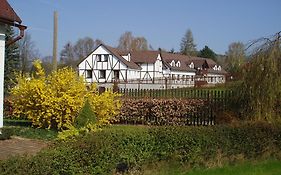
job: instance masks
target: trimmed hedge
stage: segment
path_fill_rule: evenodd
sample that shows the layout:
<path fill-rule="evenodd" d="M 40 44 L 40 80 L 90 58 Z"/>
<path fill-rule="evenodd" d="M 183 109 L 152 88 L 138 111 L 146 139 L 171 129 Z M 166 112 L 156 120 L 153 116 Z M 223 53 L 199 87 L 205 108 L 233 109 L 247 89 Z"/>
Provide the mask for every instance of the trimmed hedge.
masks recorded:
<path fill-rule="evenodd" d="M 208 166 L 209 163 L 215 164 L 219 159 L 225 163 L 233 162 L 242 157 L 245 159 L 256 159 L 274 157 L 280 157 L 281 149 L 281 127 L 275 127 L 270 124 L 244 124 L 240 126 L 189 127 L 172 126 L 166 127 L 157 127 L 115 126 L 96 133 L 87 135 L 68 142 L 58 142 L 49 149 L 42 152 L 31 158 L 13 158 L 9 160 L 0 162 L 0 171 L 3 174 L 111 174 L 115 172 L 123 172 L 137 169 L 141 172 L 141 167 L 146 164 L 159 161 L 176 161 L 194 166 L 203 165 Z"/>
<path fill-rule="evenodd" d="M 145 98 L 143 99 L 126 99 L 122 101 L 122 106 L 120 114 L 113 119 L 111 123 L 132 124 L 158 125 L 186 125 L 188 120 L 187 116 L 192 113 L 194 113 L 199 110 L 204 106 L 205 101 L 198 99 L 157 99 Z"/>
<path fill-rule="evenodd" d="M 28 127 L 32 126 L 32 122 L 28 120 L 11 119 L 10 119 L 4 119 L 3 122 L 4 126 L 23 126 Z"/>

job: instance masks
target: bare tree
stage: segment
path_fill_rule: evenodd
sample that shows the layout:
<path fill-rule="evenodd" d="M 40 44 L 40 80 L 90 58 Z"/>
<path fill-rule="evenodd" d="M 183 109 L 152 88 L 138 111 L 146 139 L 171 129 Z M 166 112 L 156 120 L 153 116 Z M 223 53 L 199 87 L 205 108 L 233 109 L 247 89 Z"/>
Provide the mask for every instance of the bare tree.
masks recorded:
<path fill-rule="evenodd" d="M 26 33 L 24 37 L 20 40 L 19 41 L 18 45 L 19 45 L 20 56 L 21 64 L 21 71 L 22 73 L 26 73 L 30 71 L 31 70 L 32 62 L 35 59 L 39 57 L 39 53 L 38 51 L 35 47 L 35 45 L 31 38 L 31 35 L 28 33 Z"/>
<path fill-rule="evenodd" d="M 73 49 L 74 49 L 74 52 L 77 59 L 81 59 L 88 55 L 95 47 L 95 43 L 93 39 L 89 37 L 84 37 L 86 38 L 80 39 L 78 40 L 75 45 Z"/>
<path fill-rule="evenodd" d="M 238 75 L 241 74 L 241 69 L 243 64 L 244 64 L 246 56 L 245 51 L 245 47 L 243 43 L 239 42 L 234 42 L 230 44 L 227 52 L 226 53 L 226 61 L 225 59 L 226 67 L 227 71 L 233 75 L 233 76 L 237 76 L 233 78 L 237 78 L 241 77 Z"/>
<path fill-rule="evenodd" d="M 140 50 L 148 50 L 149 46 L 147 40 L 143 37 L 134 37 L 132 34 L 132 32 L 124 32 L 126 33 L 122 34 L 119 40 L 119 43 L 117 47 L 119 49 L 127 51 Z"/>
<path fill-rule="evenodd" d="M 103 42 L 99 39 L 93 40 L 93 39 L 89 37 L 85 37 L 85 38 L 78 39 L 78 41 L 73 46 L 71 42 L 66 43 L 66 44 L 63 48 L 60 53 L 60 62 L 61 66 L 70 66 L 74 68 L 77 66 L 77 62 L 81 59 L 84 58 L 93 51 L 96 47 L 102 43 Z"/>
<path fill-rule="evenodd" d="M 148 45 L 147 40 L 143 37 L 137 37 L 133 39 L 131 47 L 131 50 L 138 50 L 136 51 L 141 50 L 148 50 Z"/>
<path fill-rule="evenodd" d="M 134 39 L 133 34 L 132 36 L 132 32 L 127 32 L 129 31 L 125 32 L 126 33 L 122 34 L 119 40 L 119 44 L 118 44 L 117 48 L 122 50 L 129 51 L 131 50 L 132 43 Z"/>
<path fill-rule="evenodd" d="M 60 64 L 67 64 L 65 65 L 72 64 L 75 60 L 75 58 L 74 49 L 71 43 L 69 41 L 64 47 L 60 53 Z"/>

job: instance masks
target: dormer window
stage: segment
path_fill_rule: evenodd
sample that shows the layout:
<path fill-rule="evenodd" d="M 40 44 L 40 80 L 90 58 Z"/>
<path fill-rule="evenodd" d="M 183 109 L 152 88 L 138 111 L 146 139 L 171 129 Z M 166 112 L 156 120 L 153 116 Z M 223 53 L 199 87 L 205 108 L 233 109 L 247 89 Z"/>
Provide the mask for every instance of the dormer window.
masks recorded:
<path fill-rule="evenodd" d="M 193 69 L 194 67 L 194 63 L 192 61 L 191 64 L 188 66 Z"/>
<path fill-rule="evenodd" d="M 176 65 L 178 67 L 182 66 L 181 65 L 180 61 L 178 61 Z"/>
<path fill-rule="evenodd" d="M 217 66 L 215 65 L 213 68 L 213 70 L 217 70 Z"/>
<path fill-rule="evenodd" d="M 175 67 L 175 61 L 174 60 L 169 64 L 173 67 Z"/>
<path fill-rule="evenodd" d="M 221 66 L 218 66 L 218 71 L 221 71 Z"/>

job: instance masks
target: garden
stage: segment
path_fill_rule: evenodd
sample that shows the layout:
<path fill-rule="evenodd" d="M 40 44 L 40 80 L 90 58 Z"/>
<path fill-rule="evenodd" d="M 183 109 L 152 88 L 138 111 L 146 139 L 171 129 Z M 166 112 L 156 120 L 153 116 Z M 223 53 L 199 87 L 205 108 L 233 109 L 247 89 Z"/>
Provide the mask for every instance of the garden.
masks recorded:
<path fill-rule="evenodd" d="M 95 85 L 87 86 L 82 78 L 78 76 L 75 71 L 70 68 L 63 68 L 46 75 L 39 60 L 34 62 L 35 72 L 25 75 L 17 75 L 17 84 L 11 90 L 9 98 L 5 99 L 5 115 L 4 126 L 0 140 L 6 140 L 15 136 L 46 141 L 49 145 L 33 156 L 14 156 L 8 159 L 0 160 L 0 174 L 192 174 L 280 174 L 281 170 L 281 87 L 281 65 L 280 36 L 271 41 L 258 46 L 260 49 L 253 53 L 250 61 L 243 69 L 243 77 L 241 81 L 220 87 L 199 89 L 147 90 L 138 91 L 130 90 L 121 90 L 114 92 L 109 89 L 100 94 Z"/>

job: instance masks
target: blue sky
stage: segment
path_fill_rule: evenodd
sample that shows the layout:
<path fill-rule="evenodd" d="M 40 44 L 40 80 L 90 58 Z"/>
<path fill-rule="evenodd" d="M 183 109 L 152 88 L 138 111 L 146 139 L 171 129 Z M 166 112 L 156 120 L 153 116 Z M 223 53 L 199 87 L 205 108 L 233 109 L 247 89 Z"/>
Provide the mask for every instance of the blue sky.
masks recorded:
<path fill-rule="evenodd" d="M 239 41 L 246 43 L 257 38 L 274 34 L 281 30 L 281 0 L 7 0 L 11 5 L 21 18 L 24 24 L 28 26 L 27 32 L 31 34 L 32 39 L 35 43 L 37 48 L 42 56 L 52 55 L 53 19 L 53 12 L 57 9 L 59 16 L 59 35 L 58 33 L 59 52 L 68 41 L 74 43 L 79 39 L 87 36 L 96 39 L 101 39 L 105 43 L 112 46 L 117 46 L 120 35 L 126 31 L 132 31 L 134 36 L 144 36 L 153 47 L 155 49 L 162 48 L 169 50 L 173 48 L 177 51 L 179 50 L 180 41 L 187 29 L 191 29 L 193 33 L 194 38 L 198 50 L 202 49 L 206 44 L 217 53 L 223 54 L 227 51 L 228 45 L 232 42 Z"/>

